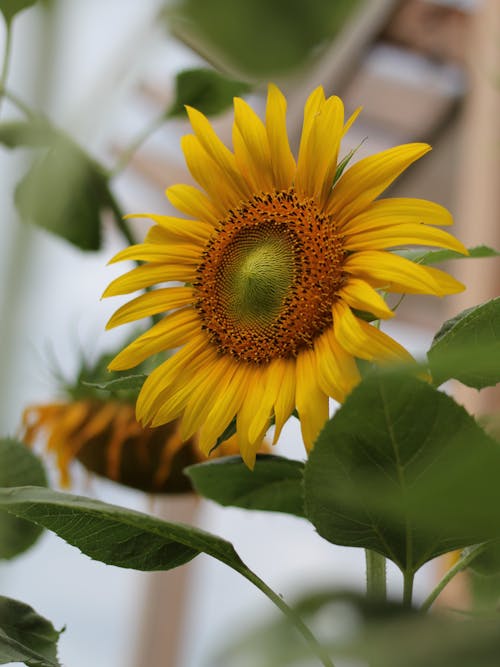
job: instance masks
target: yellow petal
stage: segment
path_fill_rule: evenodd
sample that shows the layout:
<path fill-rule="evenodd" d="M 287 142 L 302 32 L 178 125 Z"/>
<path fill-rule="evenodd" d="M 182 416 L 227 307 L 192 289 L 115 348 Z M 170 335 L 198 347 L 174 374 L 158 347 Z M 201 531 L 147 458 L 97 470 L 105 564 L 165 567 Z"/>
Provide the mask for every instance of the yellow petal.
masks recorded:
<path fill-rule="evenodd" d="M 181 138 L 181 145 L 188 168 L 193 177 L 207 193 L 210 199 L 214 204 L 219 215 L 222 219 L 227 213 L 228 209 L 238 205 L 242 198 L 241 192 L 236 188 L 216 162 L 209 156 L 198 139 L 193 135 L 187 135 Z"/>
<path fill-rule="evenodd" d="M 185 373 L 188 369 L 194 372 L 200 365 L 204 363 L 215 354 L 214 348 L 209 345 L 207 337 L 202 333 L 190 340 L 187 344 L 152 371 L 143 384 L 136 403 L 136 412 L 138 420 L 144 423 L 150 423 L 157 404 L 165 392 L 171 392 L 176 380 L 183 378 Z"/>
<path fill-rule="evenodd" d="M 225 179 L 231 182 L 234 189 L 243 200 L 250 192 L 237 167 L 235 157 L 219 138 L 206 117 L 200 111 L 186 105 L 186 109 L 193 129 L 198 140 L 210 158 L 217 164 Z"/>
<path fill-rule="evenodd" d="M 200 376 L 202 377 L 206 374 L 210 375 L 217 363 L 216 349 L 212 348 L 203 356 L 203 368 L 199 364 L 192 364 L 184 368 L 182 376 L 174 379 L 172 385 L 161 391 L 154 400 L 151 412 L 151 426 L 156 427 L 168 423 L 181 416 L 194 390 L 198 385 L 200 381 Z"/>
<path fill-rule="evenodd" d="M 346 136 L 345 135 L 356 120 L 363 108 L 364 107 L 360 106 L 353 112 L 346 122 L 343 129 L 343 136 Z"/>
<path fill-rule="evenodd" d="M 189 337 L 201 329 L 201 323 L 197 312 L 191 308 L 185 308 L 168 315 L 136 339 L 118 354 L 109 365 L 109 369 L 115 371 L 128 369 L 134 367 L 152 355 L 181 345 L 187 341 Z"/>
<path fill-rule="evenodd" d="M 375 327 L 355 317 L 351 310 L 346 304 L 339 300 L 332 307 L 334 327 L 334 333 L 338 342 L 346 351 L 355 356 L 364 359 L 378 361 L 399 359 L 409 361 L 413 360 L 411 356 L 399 343 Z"/>
<path fill-rule="evenodd" d="M 182 184 L 177 184 L 166 189 L 165 193 L 171 204 L 180 211 L 194 219 L 204 221 L 212 225 L 217 225 L 220 219 L 219 211 L 210 199 L 194 186 Z"/>
<path fill-rule="evenodd" d="M 342 226 L 342 232 L 351 234 L 357 232 L 362 232 L 394 225 L 413 223 L 424 223 L 429 225 L 448 226 L 453 224 L 453 218 L 447 209 L 440 205 L 426 200 L 409 198 L 388 198 L 375 201 L 371 204 L 360 214 L 346 221 Z"/>
<path fill-rule="evenodd" d="M 125 304 L 116 311 L 110 319 L 105 328 L 110 329 L 120 325 L 174 309 L 192 304 L 194 299 L 192 287 L 169 287 L 148 292 L 139 296 Z"/>
<path fill-rule="evenodd" d="M 193 436 L 196 431 L 198 431 L 207 418 L 214 405 L 225 392 L 226 392 L 236 368 L 236 362 L 229 356 L 222 356 L 213 367 L 211 373 L 201 377 L 198 384 L 194 389 L 190 397 L 183 414 L 181 426 L 181 437 L 186 440 Z"/>
<path fill-rule="evenodd" d="M 338 152 L 343 129 L 344 111 L 342 101 L 337 97 L 330 97 L 318 108 L 312 119 L 306 141 L 301 145 L 295 182 L 295 187 L 298 192 L 314 198 L 322 205 L 326 202 L 332 187 L 337 166 Z"/>
<path fill-rule="evenodd" d="M 314 443 L 329 415 L 329 409 L 328 396 L 320 389 L 317 378 L 316 358 L 313 350 L 305 350 L 299 354 L 296 360 L 296 404 L 299 415 L 303 439 L 306 449 L 310 451 Z"/>
<path fill-rule="evenodd" d="M 318 383 L 323 392 L 339 402 L 343 402 L 346 397 L 359 382 L 361 378 L 357 365 L 352 355 L 339 345 L 335 337 L 334 331 L 330 327 L 316 341 L 314 347 L 318 372 Z"/>
<path fill-rule="evenodd" d="M 251 370 L 250 376 L 248 380 L 246 397 L 241 406 L 237 416 L 237 434 L 241 455 L 246 465 L 251 469 L 253 469 L 255 462 L 256 453 L 259 448 L 265 432 L 269 426 L 270 414 L 264 415 L 259 409 L 265 388 L 265 367 L 254 366 Z M 250 437 L 250 428 L 258 410 L 260 419 L 260 430 L 254 433 Z"/>
<path fill-rule="evenodd" d="M 129 260 L 144 261 L 156 263 L 175 264 L 185 264 L 196 265 L 200 262 L 201 256 L 201 248 L 192 245 L 180 244 L 174 244 L 164 245 L 143 243 L 129 246 L 116 254 L 107 264 L 113 264 L 122 261 Z"/>
<path fill-rule="evenodd" d="M 325 101 L 325 97 L 323 87 L 319 86 L 309 95 L 304 108 L 304 117 L 297 162 L 297 173 L 301 170 L 302 175 L 301 177 L 304 182 L 305 187 L 307 187 L 307 181 L 306 166 L 310 161 L 309 138 L 316 116 Z M 297 175 L 295 181 L 295 187 L 297 184 Z"/>
<path fill-rule="evenodd" d="M 456 251 L 467 256 L 468 252 L 464 245 L 450 234 L 442 230 L 423 224 L 408 223 L 394 225 L 363 232 L 357 231 L 351 235 L 347 235 L 344 244 L 345 250 L 374 250 L 409 245 L 436 246 Z"/>
<path fill-rule="evenodd" d="M 199 444 L 201 451 L 208 455 L 215 444 L 218 438 L 229 425 L 246 397 L 248 389 L 248 380 L 251 369 L 250 365 L 239 365 L 231 379 L 228 386 L 224 392 L 220 394 L 217 401 L 210 412 L 204 424 L 201 428 L 199 436 Z"/>
<path fill-rule="evenodd" d="M 172 281 L 187 282 L 192 283 L 196 278 L 196 271 L 195 266 L 191 264 L 175 265 L 168 265 L 163 264 L 148 264 L 135 268 L 112 281 L 103 294 L 102 298 L 113 296 L 126 294 L 155 285 Z"/>
<path fill-rule="evenodd" d="M 392 292 L 400 293 L 429 294 L 440 296 L 462 291 L 463 285 L 443 272 L 416 264 L 407 259 L 391 253 L 382 251 L 362 251 L 349 255 L 344 264 L 344 270 L 352 275 L 363 278 L 368 282 Z"/>
<path fill-rule="evenodd" d="M 257 184 L 259 188 L 265 192 L 272 191 L 274 187 L 273 174 L 268 137 L 264 125 L 258 116 L 245 101 L 240 98 L 234 98 L 234 126 L 237 130 L 236 136 L 240 135 L 242 140 L 234 144 L 236 159 L 239 164 L 243 163 L 250 174 L 252 184 Z M 233 139 L 235 134 L 233 131 Z"/>
<path fill-rule="evenodd" d="M 276 359 L 271 365 L 273 371 L 270 377 L 270 382 L 276 382 L 279 388 L 274 405 L 275 425 L 275 431 L 273 441 L 274 445 L 278 440 L 284 425 L 289 418 L 295 407 L 296 367 L 295 359 L 282 360 L 284 359 Z M 280 370 L 282 374 L 280 378 Z"/>
<path fill-rule="evenodd" d="M 358 278 L 350 277 L 342 288 L 338 291 L 338 296 L 344 300 L 351 308 L 372 313 L 376 318 L 385 319 L 390 318 L 394 316 L 394 312 L 390 309 L 384 299 L 366 282 Z"/>
<path fill-rule="evenodd" d="M 167 243 L 176 242 L 193 243 L 197 245 L 205 244 L 213 232 L 213 225 L 202 221 L 189 220 L 182 218 L 168 216 L 149 214 L 149 218 L 158 224 L 152 227 L 145 238 L 145 242 L 152 242 Z"/>
<path fill-rule="evenodd" d="M 430 150 L 430 146 L 422 143 L 415 143 L 395 147 L 361 160 L 348 169 L 336 184 L 327 202 L 326 213 L 333 216 L 339 224 L 361 212 L 377 197 L 411 164 Z"/>
<path fill-rule="evenodd" d="M 266 111 L 266 130 L 269 143 L 275 187 L 278 189 L 287 189 L 291 186 L 294 179 L 296 167 L 295 160 L 291 151 L 289 143 L 286 122 L 286 112 L 287 104 L 286 99 L 279 89 L 274 84 L 269 84 Z"/>

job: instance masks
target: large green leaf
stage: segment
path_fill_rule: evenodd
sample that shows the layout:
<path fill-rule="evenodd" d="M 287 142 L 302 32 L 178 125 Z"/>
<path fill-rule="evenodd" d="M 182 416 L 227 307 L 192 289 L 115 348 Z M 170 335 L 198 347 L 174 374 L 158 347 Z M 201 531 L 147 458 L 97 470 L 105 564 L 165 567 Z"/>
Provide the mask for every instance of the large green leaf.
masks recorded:
<path fill-rule="evenodd" d="M 92 558 L 111 565 L 148 571 L 155 570 L 167 570 L 186 563 L 200 553 L 205 553 L 237 569 L 241 561 L 230 543 L 220 538 L 193 527 L 181 524 L 169 523 L 142 513 L 90 499 L 36 487 L 26 487 L 11 489 L 0 489 L 0 507 L 20 517 L 34 522 L 51 530 Z"/>
<path fill-rule="evenodd" d="M 428 357 L 434 381 L 438 385 L 451 378 L 456 379 L 469 386 L 479 389 L 497 384 L 500 380 L 500 296 L 480 305 L 467 309 L 445 323 L 436 335 L 428 353 Z M 474 363 L 477 359 L 477 369 L 474 368 Z"/>
<path fill-rule="evenodd" d="M 29 606 L 16 600 L 0 596 L 0 664 L 6 664 L 14 662 L 22 662 L 33 667 L 60 667 L 57 657 L 57 642 L 60 634 L 49 621 L 39 615 Z"/>
<path fill-rule="evenodd" d="M 6 22 L 10 23 L 15 16 L 15 15 L 28 8 L 36 4 L 37 0 L 0 0 L 0 11 L 4 16 Z"/>
<path fill-rule="evenodd" d="M 233 506 L 249 509 L 282 512 L 304 517 L 302 493 L 302 475 L 304 466 L 302 462 L 269 455 L 257 455 L 254 471 L 250 471 L 240 457 L 227 457 L 187 467 L 186 472 L 191 479 L 196 490 L 200 494 L 225 506 Z"/>
<path fill-rule="evenodd" d="M 449 397 L 423 381 L 397 373 L 368 376 L 350 395 L 343 406 L 324 427 L 305 466 L 305 512 L 322 536 L 333 543 L 372 549 L 393 560 L 404 571 L 413 572 L 430 559 L 444 552 L 500 536 L 500 447 L 490 439 L 466 411 Z"/>
<path fill-rule="evenodd" d="M 57 134 L 44 154 L 36 160 L 28 172 L 17 186 L 15 193 L 15 203 L 22 218 L 56 234 L 84 250 L 98 250 L 101 242 L 101 211 L 110 206 L 111 199 L 105 174 L 84 152 L 69 139 L 61 134 Z"/>
<path fill-rule="evenodd" d="M 185 112 L 185 105 L 192 106 L 207 115 L 215 115 L 232 106 L 233 98 L 249 92 L 251 88 L 249 84 L 229 78 L 213 70 L 205 69 L 193 69 L 181 71 L 176 77 L 176 96 L 174 101 L 167 113 L 167 117 L 183 116 Z"/>
<path fill-rule="evenodd" d="M 44 469 L 38 458 L 22 443 L 9 439 L 0 439 L 0 487 L 9 487 L 25 485 L 46 486 L 47 481 Z M 40 527 L 24 520 L 17 518 L 6 512 L 0 511 L 0 559 L 10 559 L 27 550 L 36 542 L 42 531 Z"/>

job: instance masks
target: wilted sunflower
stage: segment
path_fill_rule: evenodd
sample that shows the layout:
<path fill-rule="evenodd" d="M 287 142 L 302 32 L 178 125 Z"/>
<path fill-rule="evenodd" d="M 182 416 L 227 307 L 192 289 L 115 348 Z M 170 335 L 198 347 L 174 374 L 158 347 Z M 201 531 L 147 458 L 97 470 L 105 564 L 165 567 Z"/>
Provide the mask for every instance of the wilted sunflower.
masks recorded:
<path fill-rule="evenodd" d="M 116 397 L 103 398 L 103 392 L 78 383 L 71 387 L 66 387 L 67 399 L 56 402 L 28 407 L 23 413 L 21 437 L 28 446 L 44 440 L 46 452 L 55 457 L 61 486 L 68 487 L 71 483 L 71 464 L 77 459 L 87 470 L 127 486 L 152 493 L 178 494 L 192 491 L 191 481 L 183 472 L 184 467 L 206 460 L 199 448 L 196 435 L 184 441 L 179 432 L 179 420 L 174 420 L 157 428 L 142 427 L 136 420 L 134 403 L 137 396 L 129 392 L 126 399 Z M 217 449 L 217 455 L 221 456 L 239 453 L 235 435 Z"/>
<path fill-rule="evenodd" d="M 159 425 L 181 416 L 181 436 L 187 438 L 200 429 L 201 450 L 208 452 L 235 415 L 241 453 L 248 466 L 253 466 L 256 448 L 273 417 L 276 425 L 275 440 L 295 407 L 298 411 L 305 446 L 310 448 L 328 416 L 328 396 L 342 402 L 360 379 L 356 358 L 369 360 L 412 359 L 402 346 L 358 315 L 368 312 L 380 320 L 394 316 L 377 289 L 385 292 L 444 295 L 462 291 L 463 286 L 445 272 L 413 263 L 387 249 L 416 244 L 446 248 L 465 253 L 462 243 L 432 225 L 451 225 L 452 217 L 442 206 L 420 199 L 376 199 L 408 166 L 431 149 L 427 144 L 415 143 L 392 148 L 357 162 L 339 177 L 338 145 L 357 114 L 344 123 L 343 101 L 334 96 L 327 99 L 319 86 L 307 100 L 297 162 L 290 150 L 285 121 L 286 99 L 274 85 L 269 85 L 265 125 L 242 99 L 234 99 L 233 153 L 218 139 L 207 118 L 195 109 L 186 107 L 194 133 L 181 139 L 188 168 L 205 193 L 189 185 L 175 185 L 165 191 L 171 203 L 191 219 L 147 214 L 155 222 L 144 242 L 119 252 L 111 261 L 138 260 L 145 263 L 113 281 L 103 295 L 120 295 L 171 281 L 181 281 L 185 286 L 167 286 L 141 295 L 119 309 L 108 323 L 108 328 L 165 311 L 165 317 L 125 348 L 110 364 L 111 370 L 129 369 L 160 350 L 182 348 L 154 370 L 144 384 L 137 403 L 137 416 L 143 423 Z"/>

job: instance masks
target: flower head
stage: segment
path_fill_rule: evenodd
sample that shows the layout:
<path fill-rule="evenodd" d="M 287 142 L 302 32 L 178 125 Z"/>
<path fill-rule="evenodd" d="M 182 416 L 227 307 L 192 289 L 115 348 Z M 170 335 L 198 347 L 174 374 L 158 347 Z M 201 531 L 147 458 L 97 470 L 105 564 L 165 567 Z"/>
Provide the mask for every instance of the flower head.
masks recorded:
<path fill-rule="evenodd" d="M 220 141 L 206 118 L 195 109 L 187 108 L 194 134 L 183 137 L 182 145 L 189 170 L 204 191 L 185 185 L 175 185 L 166 192 L 171 203 L 189 218 L 151 214 L 154 223 L 143 242 L 119 252 L 112 261 L 134 259 L 145 263 L 111 282 L 104 296 L 124 294 L 165 283 L 161 288 L 142 294 L 120 308 L 109 321 L 108 328 L 163 312 L 165 317 L 125 348 L 110 364 L 112 370 L 126 370 L 161 350 L 181 348 L 154 370 L 144 384 L 137 403 L 137 416 L 143 423 L 160 425 L 180 416 L 183 439 L 200 430 L 200 446 L 207 454 L 235 416 L 241 453 L 248 466 L 253 466 L 256 448 L 273 417 L 276 425 L 275 440 L 294 409 L 298 410 L 305 447 L 310 448 L 328 416 L 328 397 L 342 401 L 360 379 L 356 358 L 375 361 L 412 359 L 402 346 L 361 317 L 362 311 L 382 320 L 394 316 L 379 291 L 443 296 L 463 290 L 463 286 L 443 271 L 415 264 L 390 250 L 408 245 L 436 246 L 466 253 L 465 247 L 452 236 L 436 227 L 453 223 L 450 214 L 438 204 L 416 199 L 376 199 L 408 166 L 431 149 L 427 144 L 416 143 L 396 147 L 359 161 L 337 178 L 340 141 L 356 114 L 345 123 L 343 104 L 337 96 L 326 98 L 320 86 L 308 97 L 297 161 L 290 150 L 286 127 L 286 100 L 274 85 L 269 85 L 265 124 L 241 98 L 234 99 L 233 152 Z M 180 281 L 184 286 L 168 286 L 169 281 Z"/>
<path fill-rule="evenodd" d="M 27 445 L 32 446 L 40 440 L 44 442 L 47 453 L 55 457 L 61 486 L 70 487 L 72 463 L 76 460 L 89 471 L 124 485 L 151 493 L 170 494 L 186 493 L 192 491 L 191 481 L 183 472 L 184 467 L 204 461 L 207 457 L 200 451 L 196 434 L 187 439 L 181 438 L 179 430 L 179 420 L 174 420 L 156 428 L 148 428 L 140 425 L 135 416 L 135 401 L 138 393 L 133 390 L 121 391 L 119 396 L 103 397 L 103 392 L 93 383 L 82 384 L 81 379 L 102 380 L 102 359 L 92 368 L 82 367 L 78 381 L 72 386 L 65 386 L 66 399 L 55 402 L 30 406 L 24 411 L 22 421 L 22 438 Z M 217 449 L 217 457 L 239 453 L 235 435 Z M 259 443 L 263 449 L 268 448 L 263 443 Z"/>

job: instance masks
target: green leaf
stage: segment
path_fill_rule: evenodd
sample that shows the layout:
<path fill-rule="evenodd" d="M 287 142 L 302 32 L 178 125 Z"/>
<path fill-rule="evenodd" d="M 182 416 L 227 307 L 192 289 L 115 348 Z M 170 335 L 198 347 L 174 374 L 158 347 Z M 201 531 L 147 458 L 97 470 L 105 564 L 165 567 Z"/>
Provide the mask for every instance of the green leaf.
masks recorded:
<path fill-rule="evenodd" d="M 500 650 L 500 634 L 498 630 L 498 615 L 489 614 L 473 619 L 458 618 L 443 614 L 423 615 L 391 601 L 375 602 L 358 594 L 323 589 L 317 592 L 307 593 L 293 608 L 317 634 L 328 630 L 324 643 L 335 665 L 369 665 L 373 667 L 498 667 L 498 657 Z M 213 663 L 220 667 L 233 667 L 237 665 L 257 665 L 261 667 L 295 667 L 312 664 L 307 659 L 303 644 L 283 618 L 265 617 L 257 628 L 245 629 L 243 636 L 230 639 L 231 644 L 220 651 Z"/>
<path fill-rule="evenodd" d="M 177 0 L 176 4 L 166 3 L 166 17 L 175 34 L 200 53 L 207 61 L 219 63 L 224 71 L 242 72 L 260 81 L 295 68 L 302 68 L 332 39 L 340 32 L 345 22 L 362 3 L 358 0 L 336 0 L 332 3 L 321 0 L 310 0 L 306 2 L 270 2 L 266 0 L 253 0 L 249 2 L 237 2 L 230 0 Z"/>
<path fill-rule="evenodd" d="M 39 615 L 28 605 L 10 598 L 0 596 L 0 664 L 6 664 L 14 662 L 21 662 L 34 667 L 60 667 L 57 657 L 57 643 L 60 634 L 49 621 Z"/>
<path fill-rule="evenodd" d="M 95 383 L 93 382 L 81 381 L 84 386 L 98 389 L 113 392 L 124 391 L 131 392 L 129 391 L 139 392 L 148 375 L 145 374 L 134 374 L 126 376 L 115 378 L 107 382 Z"/>
<path fill-rule="evenodd" d="M 29 147 L 47 147 L 54 141 L 55 135 L 53 127 L 48 122 L 41 118 L 35 118 L 28 121 L 11 121 L 0 123 L 0 143 L 8 148 Z"/>
<path fill-rule="evenodd" d="M 185 471 L 192 481 L 195 489 L 198 493 L 225 506 L 233 506 L 249 509 L 282 512 L 303 517 L 302 476 L 304 466 L 302 462 L 271 455 L 257 455 L 254 471 L 249 470 L 239 457 L 226 457 L 188 467 Z"/>
<path fill-rule="evenodd" d="M 41 525 L 54 532 L 92 558 L 114 566 L 147 571 L 171 569 L 187 562 L 200 553 L 205 553 L 236 569 L 242 564 L 231 543 L 193 527 L 163 521 L 154 517 L 128 509 L 86 498 L 35 487 L 20 487 L 13 489 L 0 489 L 0 507 L 20 517 Z"/>
<path fill-rule="evenodd" d="M 0 0 L 0 11 L 4 16 L 6 23 L 9 24 L 15 16 L 22 11 L 36 4 L 37 0 Z"/>
<path fill-rule="evenodd" d="M 0 487 L 8 487 L 26 485 L 47 486 L 47 481 L 45 471 L 39 459 L 22 443 L 9 439 L 0 439 Z M 41 528 L 29 522 L 15 517 L 8 513 L 1 511 L 0 516 L 0 559 L 10 559 L 24 552 L 36 542 L 42 532 Z"/>
<path fill-rule="evenodd" d="M 344 405 L 324 427 L 305 466 L 305 513 L 321 535 L 332 543 L 372 549 L 394 561 L 403 571 L 414 572 L 424 563 L 442 553 L 500 536 L 500 449 L 497 443 L 488 437 L 466 411 L 448 396 L 422 381 L 396 373 L 367 376 L 347 399 Z"/>
<path fill-rule="evenodd" d="M 435 336 L 428 355 L 431 370 L 435 384 L 439 385 L 451 378 L 457 379 L 468 386 L 478 389 L 488 386 L 493 386 L 500 381 L 500 297 L 483 304 L 467 309 L 445 323 Z M 477 368 L 472 367 L 477 358 Z M 463 360 L 467 359 L 465 369 Z"/>
<path fill-rule="evenodd" d="M 15 192 L 15 204 L 22 218 L 58 235 L 84 250 L 98 250 L 101 242 L 101 211 L 109 206 L 110 198 L 106 177 L 97 165 L 86 156 L 80 148 L 62 134 L 58 134 L 44 155 L 36 160 L 28 172 L 18 185 Z"/>
<path fill-rule="evenodd" d="M 455 251 L 449 250 L 433 250 L 429 251 L 415 250 L 406 250 L 398 251 L 398 254 L 416 263 L 427 265 L 440 263 L 446 261 L 457 259 L 489 258 L 500 256 L 500 253 L 490 247 L 483 245 L 468 248 L 469 255 L 464 255 Z"/>
<path fill-rule="evenodd" d="M 204 69 L 193 69 L 182 71 L 176 75 L 176 98 L 167 113 L 167 117 L 185 116 L 185 104 L 193 107 L 207 115 L 214 115 L 220 113 L 232 105 L 234 97 L 243 95 L 251 90 L 251 86 L 247 83 L 229 78 L 214 70 Z"/>

